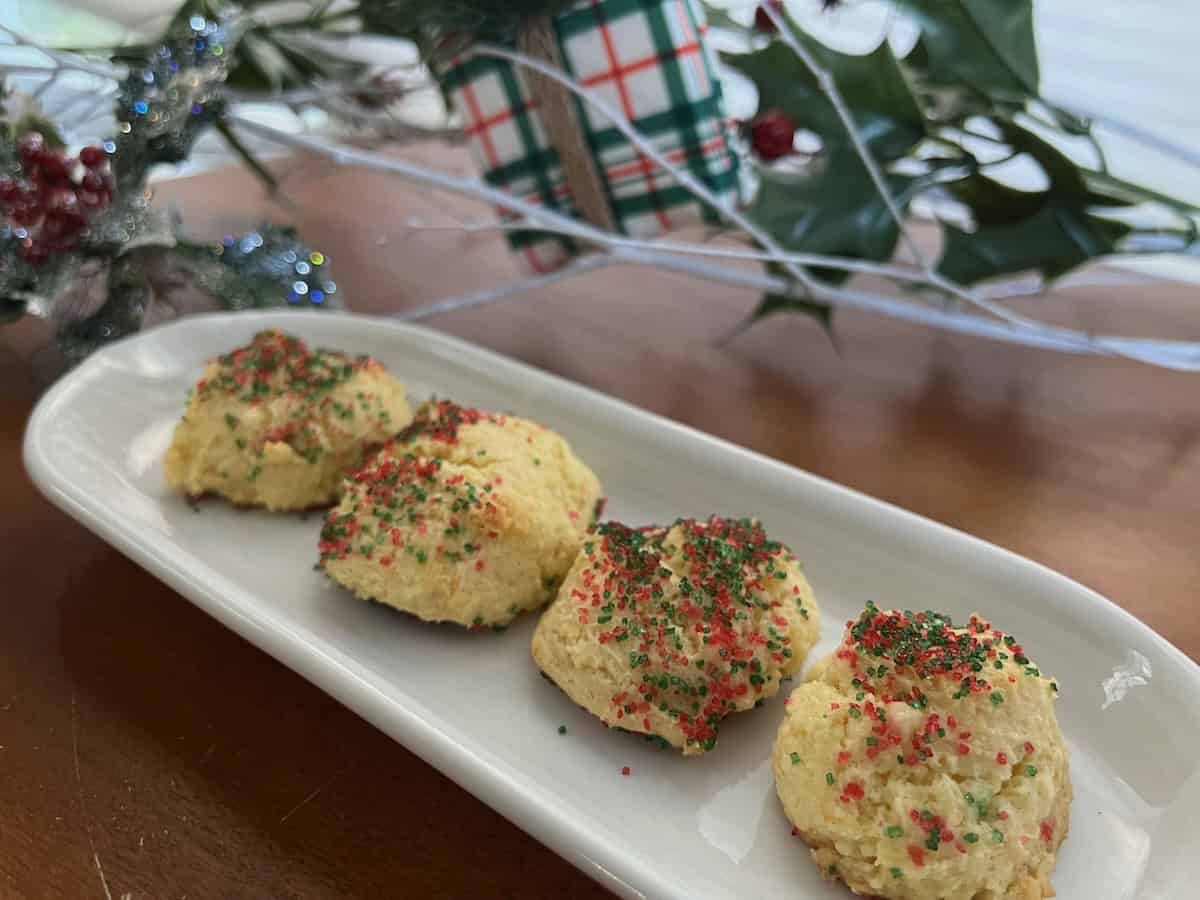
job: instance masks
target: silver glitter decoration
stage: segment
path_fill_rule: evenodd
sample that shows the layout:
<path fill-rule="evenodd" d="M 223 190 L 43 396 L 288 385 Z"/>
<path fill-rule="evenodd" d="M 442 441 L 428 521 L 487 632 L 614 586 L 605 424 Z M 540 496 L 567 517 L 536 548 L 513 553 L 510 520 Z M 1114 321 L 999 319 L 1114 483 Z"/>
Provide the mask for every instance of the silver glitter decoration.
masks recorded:
<path fill-rule="evenodd" d="M 188 252 L 196 285 L 216 297 L 224 308 L 234 310 L 270 307 L 324 308 L 341 308 L 337 285 L 330 276 L 328 260 L 324 253 L 310 248 L 300 242 L 292 229 L 265 224 L 260 228 L 242 235 L 228 235 L 214 248 L 191 248 Z"/>
<path fill-rule="evenodd" d="M 228 7 L 219 20 L 196 14 L 179 23 L 142 66 L 133 66 L 120 86 L 117 102 L 117 134 L 99 145 L 116 180 L 111 204 L 94 215 L 69 250 L 32 263 L 17 253 L 26 232 L 0 214 L 0 323 L 31 314 L 56 322 L 58 348 L 72 365 L 104 343 L 136 332 L 147 323 L 204 309 L 337 308 L 342 304 L 325 255 L 302 244 L 292 230 L 269 225 L 242 235 L 230 235 L 216 245 L 193 243 L 180 236 L 180 222 L 151 205 L 145 179 L 154 164 L 186 160 L 199 133 L 218 122 L 226 106 L 221 89 L 231 69 L 240 28 L 236 11 Z M 20 173 L 13 129 L 0 128 L 0 175 Z M 8 123 L 0 107 L 0 126 Z"/>
<path fill-rule="evenodd" d="M 165 43 L 152 52 L 146 65 L 142 68 L 134 67 L 121 85 L 117 103 L 118 134 L 114 142 L 114 167 L 119 188 L 141 183 L 149 165 L 161 162 L 185 161 L 198 135 L 217 121 L 226 106 L 220 90 L 229 74 L 239 29 L 236 9 L 224 11 L 220 21 L 195 14 L 170 34 Z"/>

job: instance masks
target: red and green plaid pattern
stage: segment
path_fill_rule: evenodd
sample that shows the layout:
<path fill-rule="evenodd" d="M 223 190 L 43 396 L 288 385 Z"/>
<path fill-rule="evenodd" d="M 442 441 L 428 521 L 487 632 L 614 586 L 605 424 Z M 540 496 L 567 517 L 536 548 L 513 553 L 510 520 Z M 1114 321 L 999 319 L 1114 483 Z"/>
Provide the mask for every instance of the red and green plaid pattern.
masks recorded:
<path fill-rule="evenodd" d="M 728 142 L 720 85 L 703 36 L 706 28 L 696 0 L 584 0 L 556 17 L 553 22 L 565 68 L 572 77 L 616 107 L 668 159 L 686 169 L 723 199 L 735 202 L 738 188 L 737 162 Z M 488 182 L 525 200 L 573 215 L 573 202 L 555 151 L 549 144 L 525 82 L 517 68 L 504 61 L 477 57 L 453 65 L 443 76 L 445 86 L 462 120 L 473 152 Z M 715 220 L 715 213 L 697 200 L 670 175 L 640 153 L 613 125 L 586 103 L 577 99 L 577 110 L 619 228 L 635 237 L 649 237 L 699 219 Z M 570 240 L 531 230 L 510 232 L 509 242 L 535 272 L 556 269 L 577 250 Z"/>

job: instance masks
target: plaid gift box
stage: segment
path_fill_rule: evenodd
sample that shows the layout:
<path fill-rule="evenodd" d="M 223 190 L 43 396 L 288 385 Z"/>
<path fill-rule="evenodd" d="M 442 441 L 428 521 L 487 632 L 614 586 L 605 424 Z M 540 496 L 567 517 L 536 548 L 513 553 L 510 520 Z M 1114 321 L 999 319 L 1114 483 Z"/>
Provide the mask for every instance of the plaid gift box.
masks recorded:
<path fill-rule="evenodd" d="M 682 166 L 724 200 L 738 199 L 737 161 L 728 140 L 721 90 L 712 57 L 703 39 L 706 27 L 696 0 L 585 0 L 550 20 L 565 72 L 614 106 L 673 163 Z M 472 151 L 488 182 L 523 199 L 571 215 L 577 215 L 573 193 L 538 112 L 539 103 L 524 72 L 503 60 L 475 57 L 455 62 L 443 75 L 443 83 L 464 124 Z M 715 213 L 640 152 L 603 115 L 575 96 L 575 117 L 582 129 L 617 229 L 634 237 L 649 237 L 700 219 L 715 221 Z M 536 272 L 556 269 L 579 250 L 572 240 L 533 230 L 509 232 L 510 244 Z"/>

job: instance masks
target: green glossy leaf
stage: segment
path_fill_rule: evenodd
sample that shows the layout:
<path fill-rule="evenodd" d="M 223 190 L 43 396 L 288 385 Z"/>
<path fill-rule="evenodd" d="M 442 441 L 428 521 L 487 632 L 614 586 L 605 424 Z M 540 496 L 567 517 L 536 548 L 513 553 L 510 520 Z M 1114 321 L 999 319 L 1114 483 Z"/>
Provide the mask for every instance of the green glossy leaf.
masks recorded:
<path fill-rule="evenodd" d="M 1013 149 L 1026 153 L 1035 160 L 1046 175 L 1050 182 L 1049 192 L 1061 197 L 1078 200 L 1086 195 L 1087 189 L 1081 169 L 1064 153 L 1035 133 L 1011 120 L 998 119 L 993 122 L 999 129 L 1003 137 Z"/>
<path fill-rule="evenodd" d="M 749 26 L 742 24 L 731 17 L 726 9 L 703 2 L 705 19 L 710 27 L 723 28 L 738 33 L 743 34 L 751 30 Z"/>
<path fill-rule="evenodd" d="M 925 121 L 914 95 L 886 40 L 868 55 L 853 55 L 837 52 L 806 36 L 797 28 L 798 36 L 824 69 L 830 72 L 857 125 L 874 153 L 883 160 L 899 159 L 925 136 Z M 746 54 L 723 54 L 722 60 L 754 81 L 759 94 L 759 111 L 779 108 L 799 125 L 819 135 L 827 148 L 835 149 L 849 145 L 849 137 L 835 109 L 804 62 L 781 41 L 773 41 L 762 49 Z"/>
<path fill-rule="evenodd" d="M 851 151 L 845 150 L 831 156 L 823 170 L 813 175 L 803 177 L 770 172 L 763 172 L 758 191 L 748 211 L 750 218 L 769 232 L 776 241 L 789 250 L 876 260 L 890 259 L 899 236 L 899 230 L 861 163 Z M 891 189 L 905 211 L 917 180 L 909 176 L 889 175 L 888 180 Z M 845 280 L 847 273 L 819 270 L 813 273 L 834 282 Z"/>
<path fill-rule="evenodd" d="M 900 6 L 909 12 L 923 29 L 918 52 L 908 56 L 909 65 L 920 68 L 924 77 L 931 83 L 955 86 L 967 85 L 983 93 L 999 92 L 1012 95 L 1034 96 L 1038 93 L 1039 69 L 1033 26 L 1033 0 L 898 0 Z"/>
<path fill-rule="evenodd" d="M 776 313 L 785 312 L 796 313 L 810 317 L 817 321 L 835 346 L 838 345 L 833 327 L 833 309 L 831 305 L 784 295 L 767 293 L 750 315 L 746 325 L 751 324 Z"/>
<path fill-rule="evenodd" d="M 969 285 L 996 275 L 1036 270 L 1049 279 L 1055 278 L 1090 259 L 1114 252 L 1118 240 L 1130 230 L 1127 226 L 1089 215 L 1086 211 L 1050 202 L 1028 219 L 1014 224 L 983 226 L 971 234 L 944 224 L 945 242 L 938 269 L 941 274 L 963 285 Z"/>
<path fill-rule="evenodd" d="M 960 202 L 970 208 L 974 219 L 981 226 L 1014 224 L 1032 216 L 1047 202 L 1047 195 L 1045 191 L 1031 192 L 1018 190 L 979 173 L 975 173 L 963 179 L 946 185 L 946 189 Z"/>

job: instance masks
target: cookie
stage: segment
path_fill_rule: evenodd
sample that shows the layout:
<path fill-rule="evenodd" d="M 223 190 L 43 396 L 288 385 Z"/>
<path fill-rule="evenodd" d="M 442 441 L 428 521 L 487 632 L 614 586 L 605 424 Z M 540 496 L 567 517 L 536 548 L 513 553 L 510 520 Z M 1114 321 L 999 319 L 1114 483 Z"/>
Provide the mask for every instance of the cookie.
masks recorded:
<path fill-rule="evenodd" d="M 600 482 L 561 436 L 539 424 L 513 416 L 489 413 L 441 400 L 421 407 L 411 424 L 347 481 L 342 502 L 328 514 L 321 536 L 320 564 L 331 578 L 360 597 L 372 599 L 430 621 L 444 621 L 469 626 L 504 626 L 522 612 L 540 607 L 550 599 L 577 554 L 600 499 Z"/>
<path fill-rule="evenodd" d="M 372 358 L 307 347 L 304 341 L 275 330 L 259 332 L 248 345 L 209 362 L 192 391 L 164 459 L 165 477 L 172 488 L 192 498 L 215 493 L 240 506 L 264 507 L 273 511 L 302 510 L 334 503 L 343 478 L 362 464 L 367 454 L 412 420 L 404 386 Z"/>
<path fill-rule="evenodd" d="M 842 880 L 856 893 L 896 900 L 1037 900 L 1054 895 L 1050 880 L 1059 846 L 1067 833 L 1072 793 L 1067 752 L 1055 715 L 1057 684 L 1026 656 L 1021 645 L 976 614 L 961 628 L 936 612 L 883 611 L 870 604 L 857 620 L 848 623 L 844 639 L 834 654 L 815 663 L 805 682 L 791 693 L 773 753 L 774 782 L 785 813 L 825 876 Z"/>
<path fill-rule="evenodd" d="M 721 720 L 731 713 L 751 709 L 779 691 L 781 680 L 797 671 L 819 635 L 819 611 L 810 587 L 792 553 L 781 543 L 769 540 L 756 520 L 712 518 L 702 521 L 682 518 L 669 527 L 632 528 L 618 523 L 601 524 L 589 536 L 552 605 L 543 614 L 533 636 L 532 653 L 536 665 L 575 702 L 611 726 L 658 737 L 690 756 L 714 748 Z"/>

